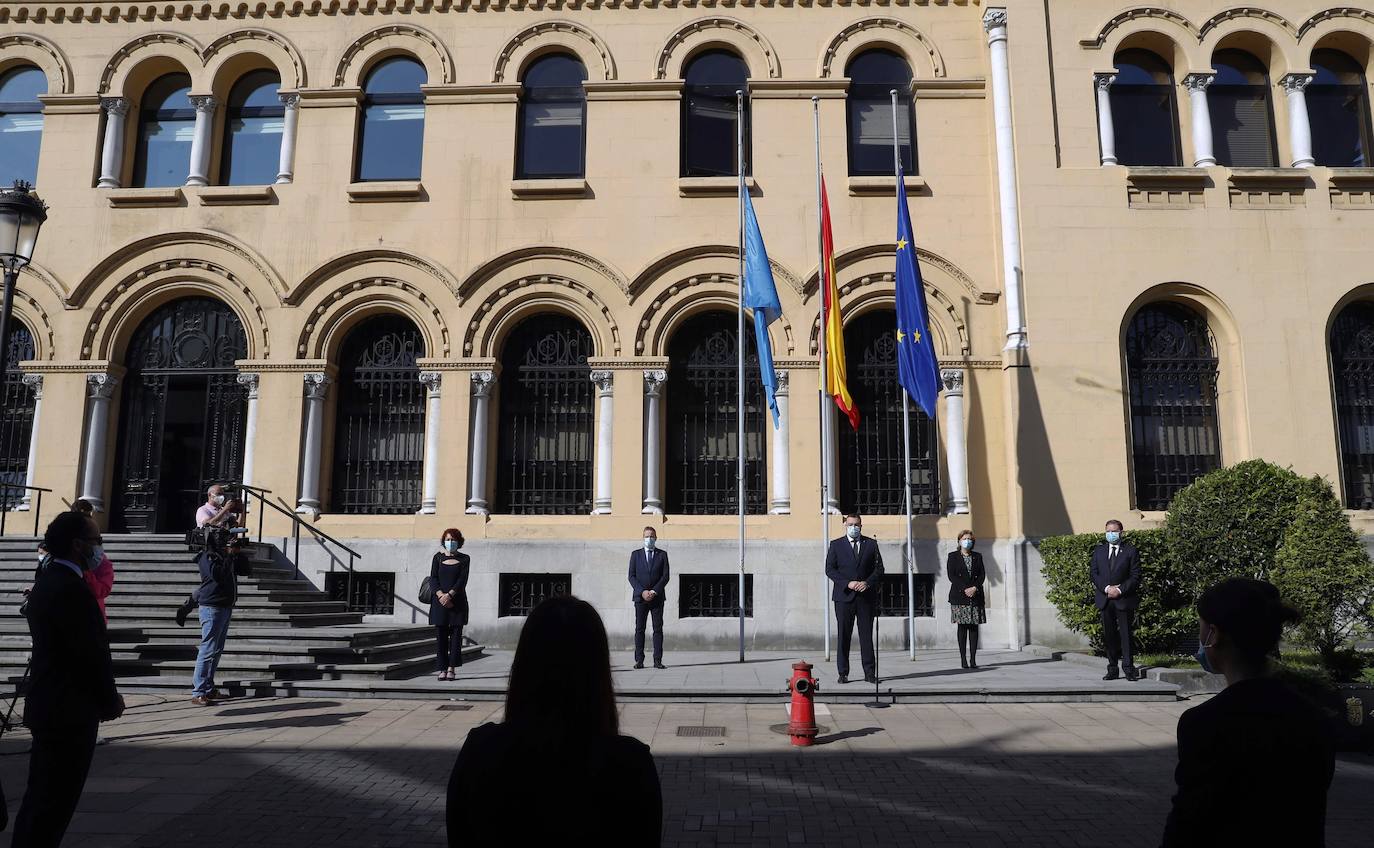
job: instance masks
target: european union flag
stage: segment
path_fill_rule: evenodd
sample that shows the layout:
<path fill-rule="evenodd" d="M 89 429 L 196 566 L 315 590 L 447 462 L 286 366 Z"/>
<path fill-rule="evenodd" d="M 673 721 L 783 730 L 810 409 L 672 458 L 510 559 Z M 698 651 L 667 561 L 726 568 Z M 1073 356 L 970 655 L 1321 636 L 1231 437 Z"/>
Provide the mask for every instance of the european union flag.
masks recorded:
<path fill-rule="evenodd" d="M 930 418 L 935 418 L 936 402 L 940 389 L 938 360 L 929 328 L 927 303 L 917 259 L 904 186 L 903 173 L 898 169 L 896 194 L 898 205 L 896 256 L 896 295 L 898 376 L 900 384 Z"/>
<path fill-rule="evenodd" d="M 775 428 L 779 427 L 779 412 L 775 397 L 777 383 L 767 326 L 781 316 L 781 307 L 761 233 L 747 189 L 744 189 L 741 201 L 744 206 L 745 228 L 744 239 L 745 265 L 742 298 L 743 305 L 753 310 L 757 352 L 762 379 Z"/>

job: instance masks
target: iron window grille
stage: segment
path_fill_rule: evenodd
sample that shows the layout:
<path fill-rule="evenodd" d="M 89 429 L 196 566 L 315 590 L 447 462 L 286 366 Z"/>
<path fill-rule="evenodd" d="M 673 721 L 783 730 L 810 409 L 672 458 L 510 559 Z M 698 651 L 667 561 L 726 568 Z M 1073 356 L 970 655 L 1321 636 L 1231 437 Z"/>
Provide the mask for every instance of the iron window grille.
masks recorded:
<path fill-rule="evenodd" d="M 548 598 L 572 595 L 572 575 L 565 573 L 502 573 L 499 577 L 498 615 L 502 617 L 526 617 L 539 603 Z"/>
<path fill-rule="evenodd" d="M 32 336 L 26 327 L 15 322 L 9 328 L 7 343 L 8 349 L 6 370 L 0 383 L 0 408 L 5 412 L 0 418 L 0 482 L 22 485 L 26 482 L 28 459 L 36 401 L 34 389 L 23 382 L 23 373 L 19 367 L 18 362 L 34 359 L 35 352 Z M 9 510 L 19 505 L 27 494 L 25 490 L 0 486 L 0 509 Z"/>
<path fill-rule="evenodd" d="M 351 597 L 349 593 L 349 575 L 346 570 L 325 573 L 325 591 L 330 600 L 346 602 L 348 611 L 354 613 L 388 615 L 394 613 L 395 582 L 395 572 L 353 572 Z"/>
<path fill-rule="evenodd" d="M 1374 303 L 1356 302 L 1344 308 L 1333 323 L 1330 344 L 1345 503 L 1346 508 L 1365 510 L 1374 509 Z"/>
<path fill-rule="evenodd" d="M 1118 72 L 1109 89 L 1109 106 L 1115 130 L 1117 162 L 1124 166 L 1177 166 L 1182 163 L 1175 82 L 1169 65 L 1155 53 L 1140 49 L 1128 49 L 1116 55 L 1115 62 Z"/>
<path fill-rule="evenodd" d="M 738 355 L 735 314 L 712 312 L 689 319 L 675 332 L 669 347 L 667 437 L 667 512 L 678 514 L 735 514 L 738 510 Z M 766 511 L 767 493 L 765 484 L 767 427 L 772 427 L 761 382 L 753 332 L 746 332 L 745 369 L 745 451 L 746 513 L 762 514 Z"/>
<path fill-rule="evenodd" d="M 895 312 L 885 310 L 868 313 L 849 322 L 844 335 L 848 386 L 862 418 L 857 433 L 843 416 L 837 416 L 838 464 L 838 494 L 841 507 L 848 512 L 877 515 L 905 514 L 905 495 L 903 473 L 903 391 L 898 381 Z M 911 436 L 912 509 L 914 514 L 940 514 L 941 494 L 936 424 L 913 403 L 910 408 Z"/>
<path fill-rule="evenodd" d="M 500 384 L 496 512 L 511 514 L 590 514 L 591 508 L 594 402 L 588 357 L 593 349 L 590 334 L 577 321 L 555 313 L 529 318 L 513 329 L 504 346 Z"/>
<path fill-rule="evenodd" d="M 423 338 L 413 323 L 402 316 L 384 315 L 366 320 L 351 331 L 342 346 L 334 441 L 331 510 L 347 514 L 414 514 L 419 510 L 422 498 L 426 389 L 420 381 L 416 359 L 423 355 Z"/>
<path fill-rule="evenodd" d="M 908 582 L 906 573 L 883 574 L 879 588 L 879 615 L 883 617 L 906 617 L 908 613 Z M 931 574 L 914 574 L 913 579 L 915 594 L 914 614 L 918 617 L 934 617 L 934 592 L 935 576 Z"/>
<path fill-rule="evenodd" d="M 737 574 L 695 574 L 681 575 L 679 579 L 679 618 L 739 617 L 739 578 Z M 753 574 L 745 574 L 744 616 L 753 617 Z"/>
<path fill-rule="evenodd" d="M 1136 509 L 1151 511 L 1166 510 L 1173 495 L 1199 477 L 1221 466 L 1217 405 L 1218 362 L 1212 337 L 1205 319 L 1187 307 L 1172 303 L 1157 303 L 1142 308 L 1132 320 L 1127 332 L 1126 351 Z"/>

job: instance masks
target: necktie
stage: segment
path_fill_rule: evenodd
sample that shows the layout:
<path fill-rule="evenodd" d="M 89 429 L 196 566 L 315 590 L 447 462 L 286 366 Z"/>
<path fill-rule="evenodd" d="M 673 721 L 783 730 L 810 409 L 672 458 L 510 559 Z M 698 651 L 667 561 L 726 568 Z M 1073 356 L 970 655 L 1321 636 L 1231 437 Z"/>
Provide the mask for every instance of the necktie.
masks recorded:
<path fill-rule="evenodd" d="M 1117 555 L 1117 545 L 1112 545 L 1110 552 L 1110 559 L 1114 560 Z"/>
<path fill-rule="evenodd" d="M 859 541 L 853 541 L 852 546 L 856 559 L 858 558 L 859 554 Z"/>

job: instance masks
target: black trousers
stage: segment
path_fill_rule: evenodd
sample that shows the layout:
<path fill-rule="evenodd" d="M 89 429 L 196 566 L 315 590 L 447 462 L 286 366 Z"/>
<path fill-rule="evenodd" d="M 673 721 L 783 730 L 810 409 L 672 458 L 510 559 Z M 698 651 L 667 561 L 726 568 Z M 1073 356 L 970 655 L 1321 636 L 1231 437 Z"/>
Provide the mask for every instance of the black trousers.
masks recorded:
<path fill-rule="evenodd" d="M 835 607 L 839 630 L 838 641 L 837 674 L 848 677 L 850 668 L 849 655 L 854 626 L 857 619 L 862 667 L 865 677 L 876 675 L 876 667 L 873 640 L 873 624 L 875 616 L 874 603 L 862 600 L 856 600 L 852 602 L 836 602 Z"/>
<path fill-rule="evenodd" d="M 12 844 L 13 848 L 57 848 L 62 841 L 82 794 L 95 749 L 98 724 L 83 727 L 64 728 L 59 730 L 32 730 L 32 742 L 26 791 L 15 822 Z"/>
<path fill-rule="evenodd" d="M 654 603 L 635 602 L 635 609 L 635 663 L 643 663 L 645 656 L 645 635 L 647 620 L 652 615 L 653 625 L 653 660 L 656 664 L 661 663 L 663 655 L 663 625 L 664 601 L 658 600 Z"/>
<path fill-rule="evenodd" d="M 1103 640 L 1110 667 L 1116 667 L 1119 661 L 1128 669 L 1134 668 L 1132 642 L 1132 633 L 1134 610 L 1126 609 L 1119 609 L 1109 601 L 1102 610 Z"/>
<path fill-rule="evenodd" d="M 450 667 L 460 667 L 462 663 L 462 625 L 450 626 L 436 625 L 436 667 L 437 671 L 443 671 Z"/>

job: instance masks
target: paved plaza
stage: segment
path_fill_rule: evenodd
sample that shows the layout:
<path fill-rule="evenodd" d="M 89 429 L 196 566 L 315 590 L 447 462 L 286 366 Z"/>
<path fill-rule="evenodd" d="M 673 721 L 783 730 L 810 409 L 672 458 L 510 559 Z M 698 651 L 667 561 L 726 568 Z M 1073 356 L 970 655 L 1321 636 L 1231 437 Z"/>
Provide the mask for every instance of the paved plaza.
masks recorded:
<path fill-rule="evenodd" d="M 823 707 L 818 721 L 827 728 L 814 749 L 797 750 L 770 727 L 786 720 L 784 704 L 624 704 L 622 730 L 652 745 L 663 780 L 666 846 L 757 845 L 1100 846 L 1156 846 L 1172 789 L 1174 730 L 1179 714 L 1197 701 L 1169 703 L 901 704 L 880 710 L 850 703 Z M 67 844 L 84 848 L 127 846 L 291 848 L 444 845 L 444 790 L 454 756 L 470 728 L 499 716 L 498 702 L 248 697 L 203 710 L 183 699 L 134 694 L 126 717 L 108 726 Z M 1342 755 L 1330 797 L 1328 846 L 1367 846 L 1374 827 L 1374 757 Z M 21 730 L 0 741 L 0 772 L 12 814 L 21 800 L 28 736 Z M 724 728 L 721 737 L 680 736 L 683 727 Z M 517 822 L 511 822 L 511 845 L 519 844 Z"/>

